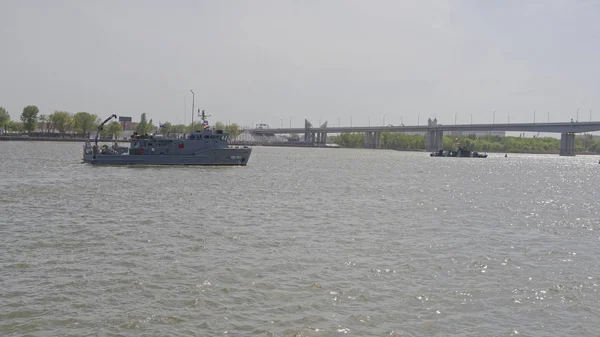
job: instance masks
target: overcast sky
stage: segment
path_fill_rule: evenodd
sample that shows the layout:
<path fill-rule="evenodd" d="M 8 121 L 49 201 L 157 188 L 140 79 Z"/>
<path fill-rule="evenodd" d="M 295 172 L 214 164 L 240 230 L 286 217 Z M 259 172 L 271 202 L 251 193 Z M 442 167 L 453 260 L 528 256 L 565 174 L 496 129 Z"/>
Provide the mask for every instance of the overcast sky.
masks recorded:
<path fill-rule="evenodd" d="M 187 0 L 2 0 L 0 4 L 0 102 L 16 120 L 25 105 L 34 104 L 45 114 L 57 110 L 93 112 L 104 118 L 115 112 L 118 116 L 131 116 L 137 121 L 143 111 L 156 121 L 190 122 L 192 97 L 190 89 L 194 90 L 196 108 L 206 109 L 212 116 L 212 121 L 236 122 L 240 124 L 267 123 L 273 127 L 286 126 L 303 126 L 303 119 L 308 118 L 315 124 L 328 120 L 330 126 L 350 125 L 350 115 L 356 125 L 375 125 L 388 124 L 416 125 L 419 112 L 421 124 L 436 116 L 440 123 L 453 124 L 455 112 L 459 123 L 491 122 L 494 109 L 497 122 L 506 122 L 509 111 L 513 122 L 531 122 L 536 109 L 536 121 L 547 121 L 549 110 L 551 121 L 567 121 L 575 117 L 579 107 L 579 120 L 589 121 L 589 110 L 600 120 L 600 2 L 577 0 L 504 1 L 496 0 L 447 1 L 355 0 L 219 0 L 209 1 Z"/>

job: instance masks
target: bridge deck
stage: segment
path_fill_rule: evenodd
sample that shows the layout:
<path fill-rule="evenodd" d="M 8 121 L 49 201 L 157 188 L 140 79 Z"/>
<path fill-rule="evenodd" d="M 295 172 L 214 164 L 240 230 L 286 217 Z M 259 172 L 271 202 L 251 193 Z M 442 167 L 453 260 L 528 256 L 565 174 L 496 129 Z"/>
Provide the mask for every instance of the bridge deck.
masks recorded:
<path fill-rule="evenodd" d="M 527 123 L 485 124 L 467 124 L 447 125 L 439 124 L 435 125 L 401 126 L 371 126 L 349 127 L 334 127 L 290 128 L 254 129 L 246 129 L 251 132 L 256 133 L 283 134 L 312 132 L 333 133 L 385 132 L 416 132 L 439 131 L 503 131 L 526 132 L 563 133 L 580 133 L 585 132 L 600 131 L 600 122 L 559 122 L 557 123 Z"/>

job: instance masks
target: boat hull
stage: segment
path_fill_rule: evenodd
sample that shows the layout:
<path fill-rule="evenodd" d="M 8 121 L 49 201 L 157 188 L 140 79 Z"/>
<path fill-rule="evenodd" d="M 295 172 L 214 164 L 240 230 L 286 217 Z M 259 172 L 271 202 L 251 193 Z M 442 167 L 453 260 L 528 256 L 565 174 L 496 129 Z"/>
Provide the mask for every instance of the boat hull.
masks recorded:
<path fill-rule="evenodd" d="M 88 164 L 97 165 L 175 165 L 198 166 L 246 166 L 251 154 L 251 148 L 242 148 L 238 149 L 216 149 L 210 150 L 194 155 L 131 155 L 127 154 L 119 155 L 115 155 L 99 154 L 95 155 L 87 153 L 83 155 L 83 161 Z"/>

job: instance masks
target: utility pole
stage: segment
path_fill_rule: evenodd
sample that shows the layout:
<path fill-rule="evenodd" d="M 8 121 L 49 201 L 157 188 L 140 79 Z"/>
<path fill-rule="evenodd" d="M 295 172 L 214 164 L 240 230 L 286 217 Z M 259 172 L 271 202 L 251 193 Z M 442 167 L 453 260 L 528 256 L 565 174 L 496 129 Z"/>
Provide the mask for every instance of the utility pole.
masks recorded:
<path fill-rule="evenodd" d="M 193 132 L 194 116 L 195 110 L 194 112 L 195 96 L 194 92 L 190 89 L 190 93 L 191 92 L 193 96 L 192 109 L 192 119 L 191 121 L 192 127 L 191 131 Z"/>

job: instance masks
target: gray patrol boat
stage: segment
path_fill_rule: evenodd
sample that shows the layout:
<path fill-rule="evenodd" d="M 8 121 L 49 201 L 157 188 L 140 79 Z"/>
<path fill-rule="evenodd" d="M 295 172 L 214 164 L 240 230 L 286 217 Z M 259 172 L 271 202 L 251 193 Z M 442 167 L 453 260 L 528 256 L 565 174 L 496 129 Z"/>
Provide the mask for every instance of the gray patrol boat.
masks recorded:
<path fill-rule="evenodd" d="M 104 145 L 98 147 L 98 137 L 104 126 L 110 119 L 118 117 L 113 114 L 99 125 L 94 145 L 87 141 L 83 150 L 83 161 L 90 164 L 101 165 L 196 165 L 219 166 L 229 165 L 246 166 L 248 162 L 252 149 L 246 146 L 229 146 L 228 141 L 229 134 L 219 130 L 211 130 L 203 110 L 202 113 L 202 130 L 176 138 L 158 134 L 146 135 L 133 134 L 130 139 L 130 147 L 123 147 L 116 144 L 112 146 Z"/>

